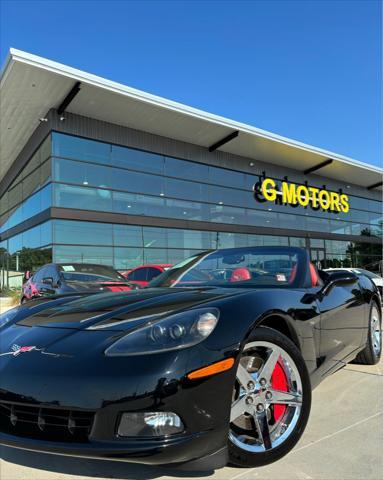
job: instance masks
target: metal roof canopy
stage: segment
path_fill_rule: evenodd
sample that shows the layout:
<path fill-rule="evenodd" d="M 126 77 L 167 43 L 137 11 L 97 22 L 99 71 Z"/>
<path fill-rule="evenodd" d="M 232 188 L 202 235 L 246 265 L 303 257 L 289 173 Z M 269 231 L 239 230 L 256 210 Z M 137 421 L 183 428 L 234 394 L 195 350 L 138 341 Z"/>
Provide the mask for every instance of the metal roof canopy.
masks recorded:
<path fill-rule="evenodd" d="M 208 148 L 229 136 L 234 130 L 239 132 L 237 136 L 217 147 L 219 150 L 248 158 L 294 169 L 303 172 L 323 163 L 319 175 L 332 179 L 367 187 L 378 183 L 383 173 L 383 169 L 277 135 L 156 96 L 123 85 L 19 50 L 11 49 L 1 74 L 0 87 L 0 112 L 1 116 L 0 135 L 0 182 L 38 125 L 41 118 L 52 108 L 57 108 L 64 103 L 68 94 L 81 81 L 81 88 L 71 100 L 65 111 L 76 114 L 152 133 Z M 325 163 L 329 158 L 334 161 Z"/>

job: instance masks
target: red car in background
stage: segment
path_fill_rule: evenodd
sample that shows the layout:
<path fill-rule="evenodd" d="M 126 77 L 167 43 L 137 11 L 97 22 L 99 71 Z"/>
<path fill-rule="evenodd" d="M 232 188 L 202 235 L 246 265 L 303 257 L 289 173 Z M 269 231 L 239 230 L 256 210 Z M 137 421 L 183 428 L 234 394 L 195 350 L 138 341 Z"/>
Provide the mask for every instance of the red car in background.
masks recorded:
<path fill-rule="evenodd" d="M 127 271 L 121 272 L 121 273 L 131 284 L 135 284 L 142 288 L 148 286 L 151 280 L 158 276 L 165 271 L 172 267 L 172 264 L 146 264 Z"/>

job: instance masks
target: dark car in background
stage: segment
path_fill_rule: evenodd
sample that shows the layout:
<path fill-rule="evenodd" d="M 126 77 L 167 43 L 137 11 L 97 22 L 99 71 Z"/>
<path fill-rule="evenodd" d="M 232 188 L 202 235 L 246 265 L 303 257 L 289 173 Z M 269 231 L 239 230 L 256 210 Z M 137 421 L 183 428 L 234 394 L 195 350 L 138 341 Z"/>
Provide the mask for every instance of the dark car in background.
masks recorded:
<path fill-rule="evenodd" d="M 148 286 L 151 281 L 165 271 L 172 267 L 172 264 L 148 264 L 137 267 L 133 269 L 122 272 L 122 274 L 128 281 L 137 285 L 142 288 Z"/>
<path fill-rule="evenodd" d="M 37 297 L 48 295 L 54 295 L 77 292 L 127 291 L 137 289 L 137 286 L 131 284 L 119 273 L 111 267 L 103 265 L 99 265 L 82 263 L 65 263 L 60 264 L 56 263 L 51 263 L 42 267 L 31 276 L 23 285 L 21 303 Z"/>

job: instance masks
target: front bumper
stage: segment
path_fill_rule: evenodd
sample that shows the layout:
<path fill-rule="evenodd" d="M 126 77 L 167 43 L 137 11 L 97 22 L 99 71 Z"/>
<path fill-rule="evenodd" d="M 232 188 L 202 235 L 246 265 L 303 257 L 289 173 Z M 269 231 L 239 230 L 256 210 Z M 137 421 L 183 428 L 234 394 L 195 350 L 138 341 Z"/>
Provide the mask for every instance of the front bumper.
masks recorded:
<path fill-rule="evenodd" d="M 52 346 L 41 350 L 37 349 L 17 356 L 7 355 L 0 358 L 0 404 L 15 405 L 34 412 L 35 431 L 25 434 L 17 431 L 18 423 L 14 429 L 7 419 L 6 428 L 0 428 L 0 444 L 21 449 L 79 457 L 127 461 L 155 465 L 187 462 L 209 455 L 226 448 L 227 443 L 232 390 L 235 379 L 235 368 L 207 378 L 191 381 L 186 378 L 187 373 L 234 354 L 232 349 L 223 351 L 208 349 L 201 345 L 191 349 L 149 356 L 127 357 L 106 357 L 98 353 L 100 341 L 110 344 L 110 336 L 115 333 L 65 331 L 65 336 L 61 329 L 23 328 L 16 326 L 17 332 L 28 333 L 28 344 L 19 333 L 19 345 L 38 345 L 42 334 Z M 140 412 L 145 411 L 174 412 L 180 417 L 185 427 L 184 432 L 166 437 L 123 438 L 116 435 L 119 418 L 123 412 Z M 79 441 L 74 437 L 65 441 L 59 432 L 54 438 L 42 438 L 35 421 L 41 406 L 41 416 L 50 415 L 55 408 L 65 413 L 94 412 L 94 419 L 87 438 Z"/>
<path fill-rule="evenodd" d="M 173 463 L 181 464 L 205 457 L 212 456 L 217 452 L 223 451 L 226 447 L 227 429 L 213 431 L 179 435 L 166 439 L 132 439 L 128 441 L 98 441 L 86 443 L 62 443 L 18 437 L 6 434 L 0 432 L 0 445 L 31 451 L 84 458 L 123 461 L 152 465 L 168 465 Z"/>

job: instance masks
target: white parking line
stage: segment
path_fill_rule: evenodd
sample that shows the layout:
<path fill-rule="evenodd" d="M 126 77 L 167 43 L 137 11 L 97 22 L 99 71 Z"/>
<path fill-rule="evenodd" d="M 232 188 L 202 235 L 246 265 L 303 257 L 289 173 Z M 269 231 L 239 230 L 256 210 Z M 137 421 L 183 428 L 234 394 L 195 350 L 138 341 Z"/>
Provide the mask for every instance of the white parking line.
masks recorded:
<path fill-rule="evenodd" d="M 298 452 L 326 440 L 351 429 L 366 422 L 375 418 L 381 415 L 383 415 L 383 411 L 377 413 L 343 428 L 321 438 L 308 444 L 296 449 L 292 450 L 289 454 L 290 455 Z M 247 470 L 236 475 L 231 478 L 231 480 L 235 480 L 242 477 L 250 472 L 254 471 L 259 467 L 254 467 L 254 468 Z"/>

